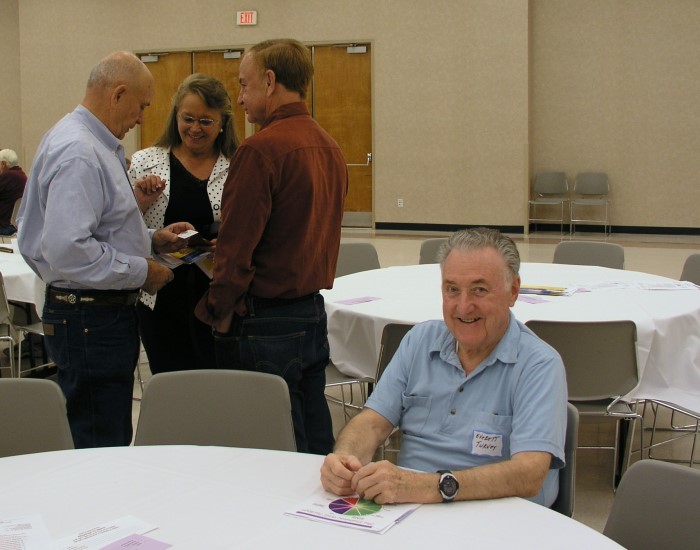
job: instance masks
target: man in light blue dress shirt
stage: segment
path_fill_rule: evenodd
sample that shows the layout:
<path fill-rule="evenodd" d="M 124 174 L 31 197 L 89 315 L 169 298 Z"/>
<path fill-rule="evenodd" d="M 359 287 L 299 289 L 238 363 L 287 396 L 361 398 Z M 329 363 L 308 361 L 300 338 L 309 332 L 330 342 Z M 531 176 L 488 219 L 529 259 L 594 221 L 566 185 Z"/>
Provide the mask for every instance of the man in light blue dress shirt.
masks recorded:
<path fill-rule="evenodd" d="M 517 298 L 520 286 L 518 250 L 512 240 L 496 230 L 481 228 L 461 231 L 452 235 L 441 252 L 443 320 L 421 323 L 408 332 L 363 409 L 340 433 L 333 453 L 327 456 L 320 472 L 324 488 L 341 496 L 356 492 L 379 503 L 406 502 L 424 503 L 519 496 L 550 507 L 558 493 L 558 471 L 564 464 L 567 390 L 564 367 L 559 354 L 515 318 L 510 310 Z M 397 425 L 403 432 L 398 467 L 386 461 L 371 462 L 374 452 Z"/>
<path fill-rule="evenodd" d="M 129 445 L 132 437 L 131 405 L 134 369 L 140 353 L 134 306 L 140 289 L 153 294 L 173 278 L 170 269 L 152 259 L 152 254 L 177 250 L 186 244 L 177 234 L 193 227 L 187 223 L 176 223 L 154 233 L 146 228 L 127 176 L 124 151 L 120 141 L 131 128 L 140 123 L 153 94 L 153 78 L 143 63 L 130 52 L 114 52 L 98 63 L 91 72 L 82 104 L 48 131 L 37 150 L 18 217 L 18 246 L 25 260 L 47 285 L 46 300 L 42 318 L 48 352 L 58 369 L 58 381 L 67 399 L 68 418 L 76 448 Z"/>

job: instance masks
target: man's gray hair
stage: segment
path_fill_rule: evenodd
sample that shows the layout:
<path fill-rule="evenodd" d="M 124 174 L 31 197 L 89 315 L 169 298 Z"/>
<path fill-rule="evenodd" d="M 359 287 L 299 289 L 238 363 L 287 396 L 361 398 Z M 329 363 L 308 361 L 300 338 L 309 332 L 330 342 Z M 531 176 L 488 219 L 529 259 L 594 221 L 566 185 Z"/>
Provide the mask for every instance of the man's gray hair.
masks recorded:
<path fill-rule="evenodd" d="M 15 151 L 10 149 L 2 149 L 0 152 L 0 162 L 3 161 L 7 163 L 7 168 L 11 168 L 18 165 L 18 157 Z"/>
<path fill-rule="evenodd" d="M 447 257 L 453 250 L 464 251 L 471 251 L 486 248 L 493 248 L 497 250 L 505 261 L 511 283 L 519 275 L 520 259 L 519 253 L 516 245 L 512 239 L 495 229 L 480 227 L 478 228 L 466 229 L 458 231 L 452 234 L 439 250 L 437 258 L 442 270 Z"/>

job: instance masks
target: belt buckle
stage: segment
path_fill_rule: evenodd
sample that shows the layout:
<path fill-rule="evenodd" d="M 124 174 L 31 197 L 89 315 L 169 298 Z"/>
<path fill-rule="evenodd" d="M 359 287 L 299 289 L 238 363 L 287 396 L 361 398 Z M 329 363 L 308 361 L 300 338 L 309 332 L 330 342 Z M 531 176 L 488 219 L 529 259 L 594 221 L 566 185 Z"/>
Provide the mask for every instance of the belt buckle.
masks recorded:
<path fill-rule="evenodd" d="M 56 293 L 54 297 L 55 300 L 61 302 L 65 302 L 72 305 L 76 304 L 77 300 L 77 296 L 76 295 L 72 293 L 66 294 L 60 294 Z"/>

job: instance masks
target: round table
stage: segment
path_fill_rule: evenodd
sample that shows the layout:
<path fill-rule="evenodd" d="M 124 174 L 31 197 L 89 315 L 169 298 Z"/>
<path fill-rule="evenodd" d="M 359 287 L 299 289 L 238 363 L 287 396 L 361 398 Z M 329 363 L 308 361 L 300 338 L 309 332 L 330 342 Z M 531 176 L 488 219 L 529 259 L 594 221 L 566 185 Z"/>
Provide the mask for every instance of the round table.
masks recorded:
<path fill-rule="evenodd" d="M 45 285 L 41 279 L 35 274 L 14 246 L 14 253 L 0 252 L 0 273 L 2 273 L 8 300 L 27 303 L 34 304 L 38 313 L 41 314 L 43 309 L 45 289 Z"/>
<path fill-rule="evenodd" d="M 292 548 L 307 549 L 367 549 L 453 547 L 456 541 L 470 547 L 536 549 L 591 549 L 620 548 L 617 544 L 584 525 L 561 514 L 519 498 L 423 505 L 384 534 L 380 535 L 284 515 L 320 489 L 319 470 L 323 457 L 296 453 L 235 448 L 184 446 L 159 446 L 73 450 L 0 458 L 0 485 L 3 489 L 0 501 L 0 519 L 41 514 L 52 539 L 56 540 L 128 515 L 159 527 L 145 536 L 173 545 L 174 549 L 205 548 L 209 550 Z"/>
<path fill-rule="evenodd" d="M 700 289 L 678 290 L 645 290 L 643 285 L 671 286 L 679 281 L 644 273 L 600 267 L 537 263 L 524 263 L 521 267 L 522 286 L 551 286 L 587 289 L 568 296 L 545 296 L 521 295 L 513 308 L 516 318 L 523 322 L 534 319 L 567 321 L 632 320 L 637 325 L 640 383 L 627 398 L 650 398 L 671 402 L 700 413 Z M 390 322 L 413 323 L 442 318 L 441 278 L 438 264 L 391 267 L 352 274 L 335 279 L 333 289 L 323 291 L 328 319 L 328 330 L 332 361 L 341 372 L 351 376 L 374 377 L 383 327 Z"/>

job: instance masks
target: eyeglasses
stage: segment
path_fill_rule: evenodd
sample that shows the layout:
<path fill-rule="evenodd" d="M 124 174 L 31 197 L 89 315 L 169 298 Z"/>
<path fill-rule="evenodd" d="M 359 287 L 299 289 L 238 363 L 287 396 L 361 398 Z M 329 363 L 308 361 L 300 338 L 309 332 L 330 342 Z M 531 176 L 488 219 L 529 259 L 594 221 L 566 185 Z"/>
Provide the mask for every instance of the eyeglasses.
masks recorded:
<path fill-rule="evenodd" d="M 215 124 L 218 121 L 212 120 L 214 119 L 202 118 L 198 119 L 190 116 L 186 116 L 178 115 L 180 119 L 184 124 L 188 125 L 192 125 L 197 121 L 201 127 L 209 127 Z"/>

